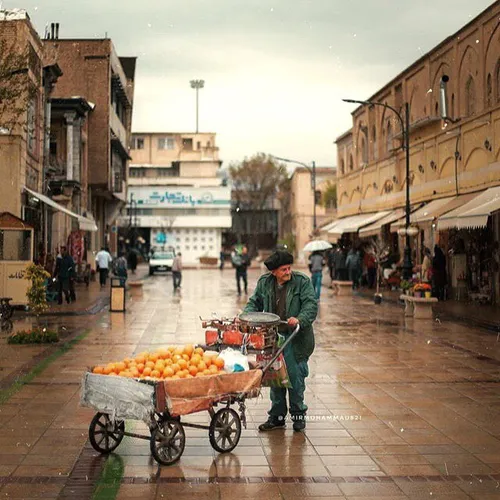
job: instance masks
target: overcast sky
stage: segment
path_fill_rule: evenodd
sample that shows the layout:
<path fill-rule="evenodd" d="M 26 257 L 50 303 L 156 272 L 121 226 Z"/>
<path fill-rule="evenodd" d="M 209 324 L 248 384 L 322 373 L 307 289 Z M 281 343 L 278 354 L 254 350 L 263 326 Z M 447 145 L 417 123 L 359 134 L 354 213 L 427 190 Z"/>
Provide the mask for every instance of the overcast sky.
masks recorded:
<path fill-rule="evenodd" d="M 402 70 L 449 35 L 453 33 L 491 4 L 491 0 L 162 0 L 3 0 L 4 9 L 25 8 L 42 37 L 46 23 L 60 22 L 60 38 L 111 37 L 120 56 L 138 56 L 133 127 L 133 131 L 195 131 L 195 93 L 189 86 L 190 79 L 205 79 L 205 87 L 200 93 L 200 131 L 217 132 L 221 156 L 226 164 L 261 151 L 306 162 L 316 159 L 317 165 L 334 165 L 336 161 L 333 140 L 350 127 L 352 106 L 341 102 L 342 97 L 367 98 Z"/>

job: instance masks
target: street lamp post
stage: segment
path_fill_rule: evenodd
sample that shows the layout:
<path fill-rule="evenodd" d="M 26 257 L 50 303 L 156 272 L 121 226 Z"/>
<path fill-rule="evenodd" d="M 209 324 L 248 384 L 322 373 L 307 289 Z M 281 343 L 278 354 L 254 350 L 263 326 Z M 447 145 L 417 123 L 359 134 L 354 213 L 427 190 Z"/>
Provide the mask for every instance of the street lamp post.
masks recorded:
<path fill-rule="evenodd" d="M 199 89 L 205 88 L 204 87 L 204 80 L 191 80 L 190 82 L 191 88 L 195 89 L 196 91 L 196 133 L 198 133 L 199 129 L 198 125 L 199 123 L 199 119 L 198 121 L 199 115 L 198 113 L 199 109 Z"/>
<path fill-rule="evenodd" d="M 279 157 L 272 155 L 268 155 L 272 157 L 271 158 L 288 163 L 294 163 L 302 166 L 306 168 L 311 174 L 311 187 L 313 191 L 313 234 L 316 234 L 317 228 L 316 203 L 316 166 L 315 161 L 312 161 L 312 167 L 310 167 L 304 163 L 294 160 Z"/>
<path fill-rule="evenodd" d="M 410 237 L 413 232 L 410 228 L 410 138 L 409 134 L 410 130 L 410 106 L 408 102 L 405 103 L 405 117 L 403 118 L 400 112 L 388 104 L 374 101 L 367 101 L 348 99 L 343 99 L 344 102 L 365 105 L 377 105 L 389 109 L 394 112 L 400 122 L 403 136 L 403 143 L 402 147 L 405 151 L 406 175 L 406 192 L 405 215 L 405 229 L 401 234 L 405 234 L 405 243 L 403 263 L 403 279 L 411 279 L 413 267 L 411 251 L 411 242 Z"/>

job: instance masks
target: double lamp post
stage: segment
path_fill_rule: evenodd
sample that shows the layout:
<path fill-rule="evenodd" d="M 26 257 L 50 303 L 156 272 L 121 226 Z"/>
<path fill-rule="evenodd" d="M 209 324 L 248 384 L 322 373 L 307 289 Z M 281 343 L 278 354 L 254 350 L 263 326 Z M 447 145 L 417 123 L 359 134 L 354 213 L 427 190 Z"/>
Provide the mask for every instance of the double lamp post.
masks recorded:
<path fill-rule="evenodd" d="M 385 103 L 371 101 L 367 101 L 348 99 L 343 99 L 344 102 L 371 106 L 380 106 L 389 109 L 394 112 L 400 122 L 403 139 L 402 147 L 405 151 L 406 175 L 406 192 L 405 215 L 405 228 L 397 232 L 401 235 L 405 236 L 405 243 L 403 263 L 403 278 L 407 280 L 411 278 L 413 272 L 413 268 L 411 248 L 411 236 L 415 235 L 415 228 L 410 227 L 410 134 L 410 107 L 409 102 L 405 103 L 405 116 L 404 119 L 400 112 L 393 107 Z"/>

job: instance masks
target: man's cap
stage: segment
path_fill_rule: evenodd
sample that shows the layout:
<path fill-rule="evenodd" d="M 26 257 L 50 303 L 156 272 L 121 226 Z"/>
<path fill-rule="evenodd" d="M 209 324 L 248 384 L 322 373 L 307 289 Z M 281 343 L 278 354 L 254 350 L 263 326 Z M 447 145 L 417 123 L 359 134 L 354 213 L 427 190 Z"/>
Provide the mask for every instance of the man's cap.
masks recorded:
<path fill-rule="evenodd" d="M 293 255 L 286 251 L 281 250 L 277 250 L 270 256 L 264 261 L 264 263 L 268 270 L 272 271 L 282 266 L 287 265 L 293 264 L 294 260 Z"/>

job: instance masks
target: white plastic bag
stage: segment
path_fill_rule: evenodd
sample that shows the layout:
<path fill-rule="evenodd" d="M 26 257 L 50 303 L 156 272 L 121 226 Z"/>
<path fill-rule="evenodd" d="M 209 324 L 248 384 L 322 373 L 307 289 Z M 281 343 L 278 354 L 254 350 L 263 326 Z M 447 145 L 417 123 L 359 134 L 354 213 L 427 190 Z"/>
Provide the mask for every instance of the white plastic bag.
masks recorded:
<path fill-rule="evenodd" d="M 224 370 L 229 373 L 236 371 L 249 371 L 249 365 L 248 360 L 246 356 L 240 352 L 231 348 L 227 348 L 218 355 L 224 360 Z"/>

